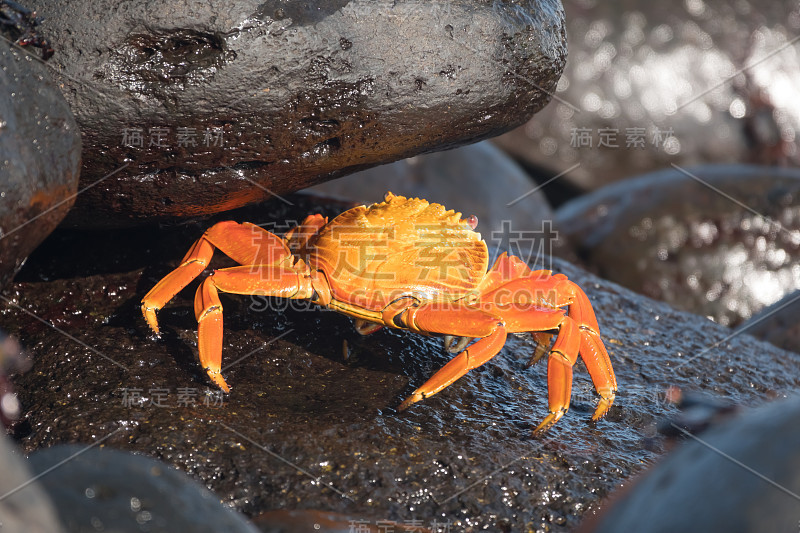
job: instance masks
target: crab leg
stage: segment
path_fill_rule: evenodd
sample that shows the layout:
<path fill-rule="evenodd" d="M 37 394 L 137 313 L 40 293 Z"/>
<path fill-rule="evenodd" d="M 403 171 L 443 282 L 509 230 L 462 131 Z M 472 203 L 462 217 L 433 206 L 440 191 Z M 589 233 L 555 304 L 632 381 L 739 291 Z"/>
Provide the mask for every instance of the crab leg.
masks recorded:
<path fill-rule="evenodd" d="M 237 294 L 257 294 L 287 298 L 310 298 L 314 293 L 310 279 L 291 269 L 273 266 L 240 266 L 215 271 L 205 279 L 196 292 L 194 304 L 195 315 L 198 322 L 198 351 L 201 364 L 206 370 L 211 380 L 225 392 L 229 392 L 229 388 L 221 374 L 221 365 L 223 330 L 222 306 L 218 295 L 219 291 Z"/>
<path fill-rule="evenodd" d="M 180 266 L 171 272 L 157 283 L 145 296 L 142 301 L 142 312 L 149 326 L 155 334 L 160 334 L 156 313 L 161 308 L 205 269 L 213 254 L 214 248 L 208 240 L 201 237 L 190 249 L 182 261 Z"/>
<path fill-rule="evenodd" d="M 539 330 L 547 330 L 557 328 L 565 318 L 562 309 L 545 309 L 537 308 L 538 313 L 530 313 L 531 305 L 505 306 L 502 320 L 495 315 L 480 309 L 464 304 L 453 303 L 448 305 L 431 304 L 410 308 L 400 317 L 405 326 L 415 331 L 431 333 L 448 333 L 460 336 L 481 338 L 452 359 L 400 405 L 399 410 L 403 410 L 415 402 L 435 394 L 451 384 L 471 370 L 480 366 L 499 353 L 505 343 L 508 332 Z M 577 345 L 575 351 L 577 356 Z"/>
<path fill-rule="evenodd" d="M 430 333 L 444 333 L 466 337 L 482 337 L 451 360 L 402 403 L 399 408 L 401 411 L 412 404 L 437 393 L 471 370 L 480 366 L 499 353 L 506 341 L 507 332 L 512 332 L 555 329 L 565 320 L 564 313 L 561 309 L 549 309 L 537 308 L 537 313 L 530 313 L 531 304 L 505 306 L 502 320 L 492 313 L 464 304 L 453 303 L 451 304 L 430 304 L 410 308 L 400 317 L 405 326 L 414 331 Z M 576 358 L 578 349 L 576 345 L 575 350 Z"/>
<path fill-rule="evenodd" d="M 471 370 L 480 366 L 495 356 L 503 347 L 507 337 L 506 328 L 500 323 L 492 334 L 477 341 L 452 359 L 416 390 L 399 406 L 397 410 L 402 411 L 414 403 L 437 393 L 457 380 Z"/>
<path fill-rule="evenodd" d="M 402 411 L 414 403 L 435 394 L 450 385 L 469 371 L 483 364 L 497 354 L 503 348 L 507 335 L 505 327 L 501 319 L 494 315 L 459 302 L 437 302 L 403 309 L 395 321 L 399 318 L 405 328 L 421 333 L 439 333 L 467 337 L 482 337 L 456 356 L 440 369 L 399 406 L 397 410 Z"/>
<path fill-rule="evenodd" d="M 583 290 L 574 283 L 570 282 L 574 291 L 574 300 L 569 309 L 569 315 L 580 327 L 580 355 L 589 373 L 593 383 L 601 399 L 591 419 L 598 420 L 604 416 L 614 401 L 617 385 L 610 358 L 599 335 L 599 329 L 595 314 L 587 297 Z"/>
<path fill-rule="evenodd" d="M 224 221 L 216 224 L 207 230 L 202 237 L 195 242 L 181 262 L 180 266 L 171 272 L 156 284 L 145 296 L 142 301 L 142 312 L 148 324 L 155 333 L 159 334 L 156 312 L 200 274 L 208 265 L 216 248 L 241 264 L 276 264 L 291 254 L 281 239 L 257 226 L 249 223 L 240 224 L 232 221 Z"/>
<path fill-rule="evenodd" d="M 576 322 L 568 316 L 563 318 L 558 335 L 548 358 L 547 380 L 548 384 L 548 399 L 549 415 L 534 429 L 534 434 L 541 434 L 558 421 L 567 411 L 570 405 L 572 385 L 573 367 L 577 360 L 582 336 Z"/>
<path fill-rule="evenodd" d="M 222 307 L 215 284 L 209 281 L 212 277 L 208 277 L 200 286 L 196 292 L 194 302 L 195 315 L 198 322 L 198 350 L 200 363 L 212 381 L 226 393 L 231 391 L 221 374 L 223 320 Z"/>

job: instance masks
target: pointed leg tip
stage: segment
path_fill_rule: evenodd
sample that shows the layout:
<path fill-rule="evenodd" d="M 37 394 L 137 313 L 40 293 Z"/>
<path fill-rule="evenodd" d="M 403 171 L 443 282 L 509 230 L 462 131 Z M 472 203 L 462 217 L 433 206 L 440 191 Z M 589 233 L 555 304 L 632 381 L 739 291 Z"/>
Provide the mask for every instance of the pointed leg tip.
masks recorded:
<path fill-rule="evenodd" d="M 423 399 L 425 397 L 421 394 L 415 392 L 400 404 L 397 409 L 400 413 L 415 403 Z"/>
<path fill-rule="evenodd" d="M 142 313 L 146 321 L 150 328 L 156 336 L 160 336 L 160 330 L 158 324 L 156 313 L 157 309 L 149 307 L 143 302 L 141 309 L 142 309 Z"/>
<path fill-rule="evenodd" d="M 534 437 L 539 438 L 561 419 L 566 412 L 566 409 L 561 409 L 557 411 L 551 411 L 545 419 L 534 429 L 533 434 Z"/>
<path fill-rule="evenodd" d="M 207 368 L 206 370 L 208 375 L 212 382 L 218 386 L 223 392 L 228 393 L 231 391 L 225 380 L 219 371 L 212 370 Z"/>
<path fill-rule="evenodd" d="M 601 419 L 606 416 L 615 399 L 615 395 L 613 393 L 608 397 L 601 398 L 601 399 L 592 417 L 592 421 L 596 421 Z"/>
<path fill-rule="evenodd" d="M 535 438 L 539 438 L 543 437 L 546 432 L 551 428 L 554 422 L 543 421 L 533 430 L 532 435 Z"/>

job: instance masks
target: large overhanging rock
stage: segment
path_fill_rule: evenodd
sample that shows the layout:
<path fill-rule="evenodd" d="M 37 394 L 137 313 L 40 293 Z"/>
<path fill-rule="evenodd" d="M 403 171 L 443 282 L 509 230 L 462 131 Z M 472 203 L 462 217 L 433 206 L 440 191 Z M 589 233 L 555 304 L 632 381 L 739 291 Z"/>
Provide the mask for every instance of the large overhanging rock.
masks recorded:
<path fill-rule="evenodd" d="M 77 191 L 80 166 L 81 143 L 76 123 L 61 93 L 49 75 L 47 67 L 4 37 L 0 42 L 0 287 L 5 286 L 21 268 L 29 254 L 35 249 L 65 216 Z"/>
<path fill-rule="evenodd" d="M 79 197 L 73 219 L 89 222 L 194 215 L 217 212 L 292 191 L 350 172 L 424 152 L 450 148 L 496 135 L 524 122 L 547 103 L 567 60 L 563 8 L 558 0 L 495 3 L 472 0 L 424 2 L 377 2 L 369 0 L 294 2 L 244 0 L 236 2 L 186 0 L 121 3 L 111 0 L 40 0 L 32 5 L 46 20 L 43 26 L 57 52 L 53 62 L 82 131 L 84 143 L 82 186 L 94 185 Z"/>

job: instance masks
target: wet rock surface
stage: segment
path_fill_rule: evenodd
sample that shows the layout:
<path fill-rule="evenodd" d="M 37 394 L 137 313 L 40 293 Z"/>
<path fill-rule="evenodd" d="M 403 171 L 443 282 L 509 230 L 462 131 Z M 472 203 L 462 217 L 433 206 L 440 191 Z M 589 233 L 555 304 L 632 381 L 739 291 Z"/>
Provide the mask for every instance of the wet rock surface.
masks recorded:
<path fill-rule="evenodd" d="M 651 297 L 710 318 L 724 325 L 736 325 L 800 287 L 800 174 L 798 170 L 766 167 L 720 165 L 661 171 L 606 187 L 564 205 L 556 213 L 556 224 L 577 249 L 578 255 L 599 275 Z"/>
<path fill-rule="evenodd" d="M 556 259 L 553 267 L 584 287 L 595 307 L 620 385 L 618 400 L 604 421 L 589 423 L 596 397 L 582 363 L 576 366 L 572 410 L 541 440 L 531 439 L 531 429 L 546 413 L 546 374 L 544 365 L 525 370 L 534 346 L 529 337 L 511 337 L 500 355 L 438 394 L 399 414 L 394 407 L 450 358 L 438 339 L 384 330 L 361 338 L 346 317 L 300 304 L 223 296 L 225 311 L 224 372 L 233 393 L 221 397 L 209 384 L 195 357 L 196 340 L 191 285 L 159 313 L 164 338 L 153 340 L 139 312 L 140 300 L 156 281 L 177 265 L 185 251 L 211 222 L 124 232 L 57 232 L 34 254 L 14 285 L 5 290 L 0 316 L 10 332 L 17 334 L 34 356 L 33 369 L 14 378 L 25 414 L 13 433 L 27 452 L 61 443 L 91 443 L 107 436 L 104 445 L 156 457 L 186 472 L 219 495 L 224 502 L 252 517 L 269 510 L 319 510 L 366 520 L 418 521 L 426 527 L 447 522 L 451 531 L 572 530 L 581 518 L 597 511 L 604 496 L 657 459 L 664 450 L 652 424 L 676 410 L 660 396 L 667 386 L 700 391 L 743 405 L 755 405 L 800 386 L 800 357 L 744 335 L 731 337 L 726 328 L 643 297 Z M 262 223 L 299 219 L 310 212 L 336 215 L 343 206 L 300 196 L 290 196 L 291 206 L 278 201 L 229 214 L 231 218 Z M 103 249 L 100 259 L 85 252 Z M 52 323 L 58 331 L 28 314 Z"/>
<path fill-rule="evenodd" d="M 546 170 L 543 179 L 581 163 L 562 179 L 586 189 L 593 189 L 614 181 L 665 167 L 674 162 L 682 166 L 714 162 L 783 165 L 800 163 L 800 112 L 795 102 L 800 95 L 800 44 L 794 39 L 800 29 L 800 9 L 795 1 L 779 1 L 766 4 L 746 0 L 734 3 L 718 0 L 673 3 L 641 2 L 624 4 L 570 0 L 564 1 L 570 57 L 551 104 L 525 125 L 497 139 L 501 146 L 532 166 Z"/>
<path fill-rule="evenodd" d="M 81 142 L 75 121 L 57 85 L 51 80 L 49 70 L 41 61 L 5 40 L 0 40 L 0 166 L 0 288 L 10 281 L 29 255 L 66 215 L 78 186 Z"/>
<path fill-rule="evenodd" d="M 120 5 L 112 0 L 38 0 L 32 4 L 46 19 L 42 26 L 59 52 L 52 61 L 84 135 L 82 186 L 104 180 L 81 195 L 70 220 L 90 225 L 159 217 L 164 218 L 219 212 L 297 190 L 346 173 L 425 152 L 444 149 L 490 137 L 518 125 L 544 106 L 563 69 L 566 53 L 563 12 L 558 0 L 493 4 L 477 0 L 422 2 L 373 2 L 369 0 L 286 2 L 248 0 L 239 2 L 145 1 Z"/>
<path fill-rule="evenodd" d="M 738 532 L 791 531 L 797 527 L 798 509 L 800 505 L 800 460 L 796 443 L 800 437 L 800 399 L 796 396 L 744 414 L 687 442 L 640 479 L 590 527 L 583 530 L 598 533 L 626 531 L 637 531 L 646 533 L 684 531 L 734 531 Z"/>
<path fill-rule="evenodd" d="M 85 446 L 75 444 L 55 446 L 32 453 L 28 461 L 35 475 L 41 475 L 37 483 L 49 496 L 66 531 L 74 532 L 103 531 L 122 533 L 146 531 L 167 533 L 178 531 L 207 532 L 257 533 L 257 529 L 242 516 L 222 505 L 217 497 L 183 473 L 151 458 L 122 451 L 99 447 L 87 450 Z"/>

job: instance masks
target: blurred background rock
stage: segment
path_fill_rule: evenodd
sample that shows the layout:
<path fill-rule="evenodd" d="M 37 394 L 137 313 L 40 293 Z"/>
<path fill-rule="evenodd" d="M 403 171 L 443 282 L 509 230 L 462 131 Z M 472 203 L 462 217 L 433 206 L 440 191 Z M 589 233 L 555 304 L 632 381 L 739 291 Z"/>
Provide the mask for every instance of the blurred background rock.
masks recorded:
<path fill-rule="evenodd" d="M 783 166 L 800 164 L 800 108 L 797 104 L 800 93 L 800 7 L 796 1 L 756 2 L 752 1 L 688 0 L 676 2 L 565 0 L 569 50 L 567 65 L 556 89 L 556 99 L 523 126 L 493 141 L 545 179 L 576 164 L 581 164 L 559 180 L 581 190 L 591 190 L 615 181 L 676 164 L 683 166 L 711 163 L 752 163 Z"/>

